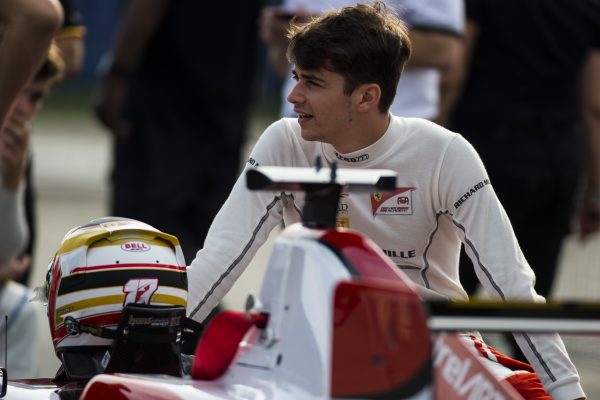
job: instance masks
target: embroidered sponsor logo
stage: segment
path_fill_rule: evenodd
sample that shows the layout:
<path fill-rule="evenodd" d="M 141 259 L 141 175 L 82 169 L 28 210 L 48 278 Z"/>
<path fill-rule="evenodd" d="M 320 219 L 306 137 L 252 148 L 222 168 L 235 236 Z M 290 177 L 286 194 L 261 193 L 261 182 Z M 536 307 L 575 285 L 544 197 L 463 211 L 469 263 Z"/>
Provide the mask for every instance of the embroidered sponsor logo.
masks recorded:
<path fill-rule="evenodd" d="M 397 188 L 393 193 L 372 193 L 370 197 L 371 199 L 372 210 L 373 216 L 380 215 L 413 215 L 412 200 L 412 191 L 416 190 L 415 186 L 408 188 Z"/>
<path fill-rule="evenodd" d="M 350 227 L 349 220 L 349 208 L 348 204 L 340 202 L 338 205 L 337 210 L 336 223 L 336 227 L 343 228 L 348 228 Z"/>
<path fill-rule="evenodd" d="M 340 160 L 348 162 L 360 162 L 365 161 L 369 159 L 369 154 L 366 153 L 355 157 L 346 157 L 335 151 L 335 156 Z"/>
<path fill-rule="evenodd" d="M 416 257 L 416 250 L 412 249 L 413 250 L 390 250 L 382 249 L 383 251 L 388 257 L 397 258 L 407 259 Z"/>
<path fill-rule="evenodd" d="M 125 251 L 132 252 L 142 252 L 149 251 L 151 246 L 147 244 L 142 242 L 126 242 L 121 245 L 121 249 Z"/>
<path fill-rule="evenodd" d="M 337 217 L 336 218 L 336 227 L 339 228 L 350 228 L 349 219 L 347 216 L 339 216 Z"/>
<path fill-rule="evenodd" d="M 349 193 L 343 192 L 340 195 L 339 201 L 337 209 L 336 222 L 336 227 L 341 228 L 350 228 L 349 217 L 349 205 L 343 201 L 349 197 Z"/>
<path fill-rule="evenodd" d="M 467 192 L 462 195 L 454 204 L 455 209 L 457 209 L 467 200 L 474 194 L 479 190 L 487 185 L 491 184 L 490 183 L 489 179 L 486 179 L 479 182 L 475 185 Z"/>
<path fill-rule="evenodd" d="M 247 162 L 250 166 L 251 165 L 255 167 L 258 167 L 259 165 L 259 163 L 254 159 L 250 157 Z"/>
<path fill-rule="evenodd" d="M 150 304 L 151 296 L 155 293 L 158 288 L 158 278 L 150 278 L 148 279 L 130 279 L 123 287 L 123 291 L 126 295 L 123 305 L 126 305 L 130 303 Z"/>

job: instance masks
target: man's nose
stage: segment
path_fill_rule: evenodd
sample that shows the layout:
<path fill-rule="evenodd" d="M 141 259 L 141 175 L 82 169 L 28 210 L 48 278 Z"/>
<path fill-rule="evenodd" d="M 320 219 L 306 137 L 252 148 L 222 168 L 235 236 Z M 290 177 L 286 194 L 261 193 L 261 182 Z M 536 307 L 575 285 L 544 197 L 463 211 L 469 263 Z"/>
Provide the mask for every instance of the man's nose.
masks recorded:
<path fill-rule="evenodd" d="M 301 91 L 297 82 L 291 90 L 287 97 L 287 101 L 291 103 L 292 104 L 300 104 L 305 100 L 304 96 Z"/>

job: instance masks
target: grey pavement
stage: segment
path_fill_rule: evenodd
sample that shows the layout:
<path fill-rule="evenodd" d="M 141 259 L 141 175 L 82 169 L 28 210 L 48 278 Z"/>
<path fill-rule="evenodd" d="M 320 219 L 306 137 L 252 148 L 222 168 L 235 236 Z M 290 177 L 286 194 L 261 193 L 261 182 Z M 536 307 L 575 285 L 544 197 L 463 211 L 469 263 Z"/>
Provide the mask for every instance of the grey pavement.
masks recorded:
<path fill-rule="evenodd" d="M 107 199 L 109 194 L 108 175 L 111 163 L 110 138 L 98 125 L 91 116 L 83 113 L 68 115 L 43 112 L 36 124 L 33 138 L 35 177 L 38 195 L 38 224 L 39 228 L 34 267 L 30 282 L 31 287 L 40 286 L 43 282 L 48 263 L 68 229 L 97 217 L 107 215 Z M 557 298 L 600 301 L 600 235 L 582 244 L 572 238 L 566 241 L 563 247 L 560 269 L 555 294 Z M 578 366 L 584 387 L 590 399 L 600 398 L 600 381 L 597 377 L 600 372 L 600 336 L 563 336 L 574 363 Z M 223 302 L 227 308 L 242 309 L 245 298 L 250 291 L 258 291 L 274 234 Z M 44 306 L 40 304 L 39 346 L 40 350 L 39 376 L 52 376 L 59 365 L 52 350 Z M 267 123 L 254 122 L 253 132 L 260 132 Z M 492 344 L 502 349 L 503 343 L 497 338 L 497 342 Z"/>

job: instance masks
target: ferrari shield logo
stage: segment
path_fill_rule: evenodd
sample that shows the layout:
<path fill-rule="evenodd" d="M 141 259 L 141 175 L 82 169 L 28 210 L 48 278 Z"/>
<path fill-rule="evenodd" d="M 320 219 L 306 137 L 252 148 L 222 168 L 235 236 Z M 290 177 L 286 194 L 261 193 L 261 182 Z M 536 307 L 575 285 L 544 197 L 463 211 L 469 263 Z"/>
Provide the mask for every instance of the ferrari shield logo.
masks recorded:
<path fill-rule="evenodd" d="M 397 188 L 394 192 L 382 194 L 383 193 L 373 193 L 371 196 L 371 203 L 373 216 L 380 215 L 413 215 L 412 196 L 412 192 L 417 189 L 413 186 L 408 188 Z"/>

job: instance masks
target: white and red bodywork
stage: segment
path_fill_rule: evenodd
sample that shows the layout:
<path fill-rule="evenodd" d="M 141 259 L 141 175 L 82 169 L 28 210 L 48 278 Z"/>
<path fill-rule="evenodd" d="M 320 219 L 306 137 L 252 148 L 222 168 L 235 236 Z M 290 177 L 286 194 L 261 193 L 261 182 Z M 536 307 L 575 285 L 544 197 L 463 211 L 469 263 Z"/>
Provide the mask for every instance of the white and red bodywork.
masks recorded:
<path fill-rule="evenodd" d="M 467 349 L 455 335 L 434 336 L 428 327 L 428 314 L 415 286 L 384 254 L 371 240 L 354 231 L 332 228 L 315 230 L 315 226 L 335 226 L 336 205 L 343 185 L 350 185 L 356 190 L 394 190 L 396 172 L 384 170 L 309 169 L 274 167 L 258 167 L 247 172 L 248 188 L 256 190 L 302 190 L 308 193 L 303 215 L 307 222 L 288 226 L 275 242 L 258 299 L 254 299 L 246 312 L 229 311 L 218 314 L 207 327 L 196 351 L 191 377 L 179 378 L 162 375 L 106 374 L 97 375 L 84 387 L 81 400 L 120 399 L 274 400 L 361 399 L 519 399 L 511 387 L 494 379 L 474 351 Z M 42 386 L 49 382 L 29 381 L 9 383 L 7 399 L 41 399 L 58 398 L 56 386 Z"/>
<path fill-rule="evenodd" d="M 96 376 L 87 385 L 81 397 L 85 400 L 108 399 L 327 399 L 334 398 L 473 399 L 483 391 L 496 393 L 495 399 L 519 399 L 511 387 L 494 380 L 477 357 L 452 335 L 444 335 L 434 339 L 427 326 L 427 313 L 413 285 L 369 239 L 355 232 L 340 229 L 314 230 L 296 224 L 287 228 L 275 242 L 256 307 L 248 312 L 224 312 L 217 316 L 208 327 L 197 349 L 192 378 L 121 374 Z M 48 399 L 55 395 L 56 387 L 42 387 L 21 382 L 9 384 L 7 399 Z M 444 351 L 435 355 L 433 347 Z"/>

